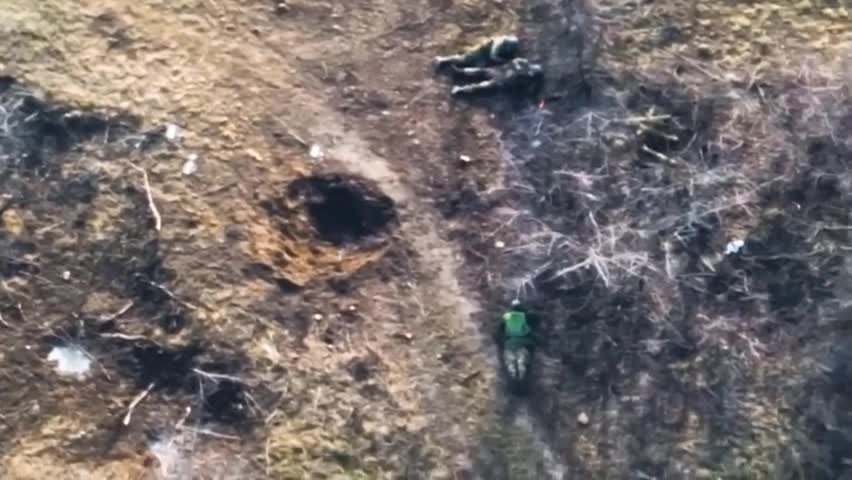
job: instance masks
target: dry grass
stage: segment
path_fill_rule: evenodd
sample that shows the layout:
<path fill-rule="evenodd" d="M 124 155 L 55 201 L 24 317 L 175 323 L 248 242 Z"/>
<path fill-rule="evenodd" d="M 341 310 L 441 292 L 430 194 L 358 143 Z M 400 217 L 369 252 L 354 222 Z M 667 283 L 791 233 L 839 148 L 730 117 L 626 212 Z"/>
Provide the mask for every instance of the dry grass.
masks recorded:
<path fill-rule="evenodd" d="M 38 145 L 52 162 L 30 179 L 18 175 L 31 115 L 16 115 L 28 93 L 0 95 L 0 165 L 14 174 L 0 177 L 4 190 L 26 194 L 0 197 L 3 248 L 18 253 L 0 258 L 0 327 L 10 331 L 0 359 L 15 361 L 3 374 L 2 415 L 21 422 L 0 427 L 0 445 L 18 444 L 2 465 L 15 478 L 58 478 L 72 459 L 90 462 L 71 473 L 111 479 L 139 473 L 138 449 L 154 449 L 150 474 L 160 478 L 388 478 L 421 473 L 443 478 L 471 468 L 468 452 L 485 451 L 480 463 L 507 466 L 518 476 L 540 476 L 532 440 L 491 410 L 498 396 L 489 349 L 467 321 L 475 303 L 456 279 L 453 247 L 442 240 L 447 222 L 432 215 L 428 188 L 409 193 L 406 186 L 429 184 L 440 157 L 475 145 L 468 130 L 451 131 L 442 102 L 443 89 L 415 61 L 518 21 L 518 12 L 550 1 L 486 12 L 472 0 L 435 13 L 432 4 L 292 2 L 291 17 L 274 17 L 273 4 L 234 2 L 43 1 L 37 3 L 5 2 L 14 25 L 0 32 L 9 50 L 1 68 L 49 91 L 67 106 L 108 105 L 144 115 L 148 127 L 178 122 L 185 131 L 184 143 L 130 157 L 149 137 L 132 127 L 106 149 L 99 134 L 80 150 L 56 155 L 56 145 Z M 832 212 L 815 212 L 822 180 L 847 193 L 850 179 L 829 154 L 848 142 L 849 67 L 780 48 L 764 55 L 761 46 L 801 35 L 835 61 L 849 27 L 841 9 L 815 3 L 806 11 L 771 4 L 658 5 L 614 2 L 588 5 L 578 18 L 590 47 L 584 79 L 596 88 L 595 101 L 548 105 L 514 118 L 505 141 L 511 208 L 482 234 L 484 244 L 506 243 L 488 269 L 498 306 L 513 294 L 541 301 L 553 316 L 535 416 L 547 419 L 547 441 L 583 478 L 659 473 L 692 477 L 697 465 L 723 477 L 769 478 L 829 465 L 810 426 L 788 412 L 799 406 L 825 421 L 838 397 L 794 399 L 783 392 L 804 390 L 806 370 L 823 361 L 824 338 L 799 351 L 788 348 L 817 315 L 831 325 L 839 299 L 814 298 L 814 286 L 800 287 L 806 302 L 779 310 L 770 301 L 773 276 L 843 279 L 831 270 L 829 253 L 846 252 L 848 221 Z M 297 207 L 283 223 L 260 207 L 261 200 L 276 200 L 293 177 L 332 167 L 360 170 L 410 202 L 404 228 L 384 247 L 362 251 L 314 244 L 310 225 Z M 158 391 L 139 370 L 134 346 L 156 346 L 180 351 L 198 336 L 208 339 L 203 362 L 186 368 L 176 391 Z M 79 342 L 103 366 L 91 383 L 57 385 L 40 349 L 56 335 Z M 792 228 L 796 250 L 767 251 L 740 264 L 721 254 L 728 239 L 772 239 L 774 221 Z M 250 411 L 247 421 L 201 421 L 217 385 L 244 384 L 228 405 Z M 313 165 L 300 143 L 318 142 L 341 159 Z M 74 203 L 65 187 L 89 181 L 98 187 L 95 199 Z M 669 23 L 697 39 L 659 46 Z M 200 155 L 199 175 L 184 179 L 179 169 L 189 154 Z M 108 435 L 138 397 L 128 428 L 118 441 Z M 133 307 L 112 318 L 118 331 L 101 336 L 97 329 L 131 300 Z M 594 422 L 582 431 L 573 423 L 579 410 L 588 411 Z M 773 29 L 767 13 L 804 24 Z M 121 461 L 98 466 L 106 444 Z M 791 191 L 800 192 L 801 213 L 789 208 Z M 826 161 L 805 174 L 807 155 Z M 779 273 L 770 268 L 782 259 L 792 266 Z M 741 16 L 763 29 L 750 35 Z M 798 317 L 797 329 L 777 327 Z M 144 431 L 160 434 L 153 446 Z"/>

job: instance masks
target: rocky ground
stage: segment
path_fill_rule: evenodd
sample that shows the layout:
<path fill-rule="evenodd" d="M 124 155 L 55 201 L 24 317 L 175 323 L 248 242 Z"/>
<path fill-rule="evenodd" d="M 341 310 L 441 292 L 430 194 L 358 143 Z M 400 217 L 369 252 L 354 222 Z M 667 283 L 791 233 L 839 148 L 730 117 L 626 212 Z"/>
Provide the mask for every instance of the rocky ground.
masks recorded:
<path fill-rule="evenodd" d="M 849 177 L 852 71 L 849 7 L 837 1 L 713 2 L 390 0 L 317 1 L 199 0 L 129 2 L 122 0 L 0 1 L 0 330 L 0 477 L 13 479 L 588 478 L 846 478 L 852 429 L 845 378 L 850 357 Z M 544 99 L 494 97 L 451 102 L 445 80 L 432 74 L 431 58 L 492 34 L 516 30 L 549 72 Z M 497 373 L 493 320 L 513 297 L 521 296 L 541 319 L 534 387 L 525 397 L 507 396 Z M 56 351 L 72 352 L 89 370 L 78 377 L 57 373 Z"/>

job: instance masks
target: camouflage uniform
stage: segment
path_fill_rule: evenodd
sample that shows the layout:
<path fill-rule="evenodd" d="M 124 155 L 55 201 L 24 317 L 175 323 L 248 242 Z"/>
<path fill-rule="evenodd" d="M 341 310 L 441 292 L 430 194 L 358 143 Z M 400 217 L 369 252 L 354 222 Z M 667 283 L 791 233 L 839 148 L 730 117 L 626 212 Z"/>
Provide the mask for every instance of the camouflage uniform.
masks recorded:
<path fill-rule="evenodd" d="M 531 93 L 539 91 L 543 78 L 543 70 L 540 65 L 530 63 L 527 59 L 517 58 L 511 61 L 509 65 L 501 67 L 481 67 L 454 68 L 455 75 L 461 79 L 474 82 L 469 84 L 452 87 L 451 95 L 472 94 L 495 90 L 509 90 L 517 92 L 527 90 Z"/>
<path fill-rule="evenodd" d="M 519 49 L 519 39 L 514 35 L 505 35 L 491 38 L 461 54 L 446 56 L 440 56 L 435 59 L 436 67 L 440 69 L 447 66 L 460 67 L 480 67 L 503 64 L 512 60 L 517 56 Z"/>

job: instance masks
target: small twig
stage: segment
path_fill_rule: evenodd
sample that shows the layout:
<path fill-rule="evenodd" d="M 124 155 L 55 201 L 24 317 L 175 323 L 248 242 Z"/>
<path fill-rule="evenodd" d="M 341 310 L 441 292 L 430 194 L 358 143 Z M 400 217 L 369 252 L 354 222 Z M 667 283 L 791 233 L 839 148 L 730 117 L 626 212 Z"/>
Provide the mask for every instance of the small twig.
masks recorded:
<path fill-rule="evenodd" d="M 115 338 L 128 341 L 147 340 L 148 338 L 141 335 L 131 335 L 119 333 L 103 333 L 99 335 L 104 338 Z"/>
<path fill-rule="evenodd" d="M 647 122 L 654 122 L 664 120 L 671 118 L 671 115 L 650 115 L 645 116 L 641 116 L 629 117 L 621 119 L 615 119 L 611 120 L 615 123 L 618 123 L 626 125 L 639 125 L 643 124 Z"/>
<path fill-rule="evenodd" d="M 124 426 L 128 426 L 131 419 L 132 414 L 135 408 L 151 391 L 155 386 L 157 382 L 151 382 L 145 390 L 136 396 L 132 401 L 129 406 L 126 414 L 122 422 Z"/>
<path fill-rule="evenodd" d="M 133 307 L 134 303 L 133 301 L 129 301 L 128 303 L 124 305 L 121 309 L 114 313 L 100 317 L 100 320 L 106 322 L 114 320 L 118 318 L 126 313 Z"/>
<path fill-rule="evenodd" d="M 237 436 L 225 434 L 220 433 L 206 429 L 202 429 L 184 426 L 182 425 L 178 427 L 179 430 L 188 431 L 197 434 L 205 435 L 217 438 L 231 440 L 241 440 Z"/>
<path fill-rule="evenodd" d="M 192 407 L 188 406 L 187 406 L 185 410 L 185 413 L 177 423 L 176 426 L 177 429 L 180 429 L 184 424 L 190 415 L 192 411 Z"/>
<path fill-rule="evenodd" d="M 656 158 L 670 165 L 676 165 L 675 161 L 671 158 L 657 151 L 652 149 L 646 145 L 642 145 L 642 151 L 650 154 Z"/>
<path fill-rule="evenodd" d="M 298 142 L 302 147 L 306 148 L 310 147 L 309 143 L 290 129 L 284 121 L 279 118 L 277 118 L 278 121 L 283 128 L 286 134 Z"/>
<path fill-rule="evenodd" d="M 196 368 L 195 367 L 192 371 L 198 375 L 209 379 L 215 383 L 218 383 L 219 380 L 226 380 L 231 381 L 235 383 L 246 384 L 242 380 L 236 377 L 228 375 L 207 372 Z"/>
<path fill-rule="evenodd" d="M 155 228 L 157 232 L 161 231 L 162 225 L 162 219 L 154 201 L 147 171 L 143 168 L 133 164 L 129 163 L 131 167 L 142 173 L 144 185 L 150 210 L 155 220 Z"/>
<path fill-rule="evenodd" d="M 166 287 L 160 284 L 147 280 L 142 280 L 146 283 L 158 289 L 168 296 L 171 299 L 192 310 L 198 310 L 200 308 L 191 303 L 181 299 L 178 297 Z"/>

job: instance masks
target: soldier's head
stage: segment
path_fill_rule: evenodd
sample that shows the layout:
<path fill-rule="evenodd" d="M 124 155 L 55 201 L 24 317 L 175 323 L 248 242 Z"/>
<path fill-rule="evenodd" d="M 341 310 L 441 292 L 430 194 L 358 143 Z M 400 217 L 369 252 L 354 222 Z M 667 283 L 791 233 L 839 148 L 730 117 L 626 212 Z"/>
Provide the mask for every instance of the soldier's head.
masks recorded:
<path fill-rule="evenodd" d="M 512 300 L 511 305 L 509 309 L 510 311 L 526 313 L 526 309 L 524 307 L 521 303 L 519 299 L 516 298 Z"/>

